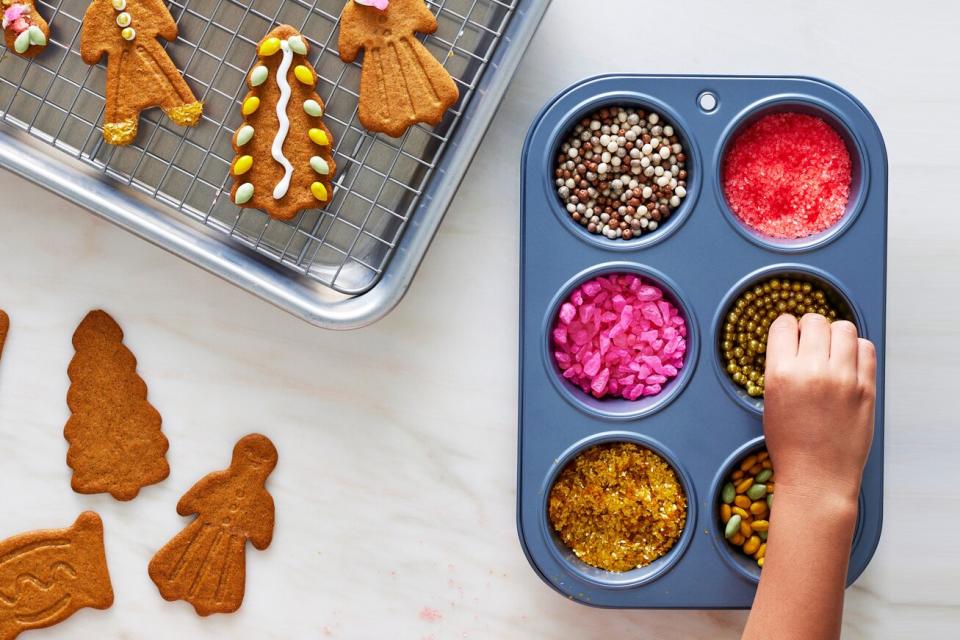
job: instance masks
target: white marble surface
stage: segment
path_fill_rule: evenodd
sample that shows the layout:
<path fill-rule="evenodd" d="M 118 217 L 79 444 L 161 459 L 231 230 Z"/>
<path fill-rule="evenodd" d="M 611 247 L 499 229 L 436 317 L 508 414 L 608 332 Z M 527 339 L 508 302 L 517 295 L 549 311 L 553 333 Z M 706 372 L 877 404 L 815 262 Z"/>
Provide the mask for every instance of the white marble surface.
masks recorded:
<path fill-rule="evenodd" d="M 945 1 L 916 4 L 859 1 L 638 3 L 627 0 L 555 0 L 407 298 L 385 321 L 365 330 L 342 334 L 317 330 L 9 174 L 0 173 L 0 304 L 13 318 L 0 376 L 0 537 L 37 527 L 67 526 L 81 509 L 101 513 L 117 603 L 107 612 L 84 610 L 56 628 L 30 634 L 30 638 L 410 638 L 737 638 L 746 613 L 594 610 L 565 600 L 542 584 L 526 563 L 515 530 L 518 158 L 525 130 L 537 110 L 554 93 L 582 76 L 611 71 L 808 74 L 828 78 L 850 89 L 873 111 L 886 137 L 890 159 L 889 327 L 885 526 L 874 562 L 849 593 L 844 627 L 847 638 L 949 637 L 960 623 L 960 553 L 955 545 L 960 493 L 952 473 L 960 448 L 956 409 L 950 407 L 960 355 L 957 189 L 960 85 L 956 78 L 960 6 Z M 171 443 L 169 479 L 128 503 L 71 493 L 63 432 L 71 333 L 87 309 L 105 307 L 122 323 Z M 248 551 L 247 598 L 238 614 L 201 619 L 186 604 L 163 602 L 146 573 L 147 560 L 186 522 L 175 513 L 176 500 L 205 472 L 225 466 L 236 438 L 260 430 L 277 442 L 281 460 L 269 483 L 277 505 L 276 536 L 267 552 Z"/>

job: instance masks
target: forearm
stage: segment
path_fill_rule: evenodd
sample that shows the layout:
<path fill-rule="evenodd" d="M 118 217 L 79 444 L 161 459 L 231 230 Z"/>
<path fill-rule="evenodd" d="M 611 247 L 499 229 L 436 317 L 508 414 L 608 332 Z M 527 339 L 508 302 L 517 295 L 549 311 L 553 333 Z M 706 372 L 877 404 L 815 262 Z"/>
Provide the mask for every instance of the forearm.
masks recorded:
<path fill-rule="evenodd" d="M 751 614 L 743 635 L 744 640 L 775 638 L 786 640 L 831 640 L 839 638 L 847 567 L 857 516 L 856 496 L 823 494 L 817 496 L 792 492 L 779 482 L 774 501 L 763 571 Z"/>

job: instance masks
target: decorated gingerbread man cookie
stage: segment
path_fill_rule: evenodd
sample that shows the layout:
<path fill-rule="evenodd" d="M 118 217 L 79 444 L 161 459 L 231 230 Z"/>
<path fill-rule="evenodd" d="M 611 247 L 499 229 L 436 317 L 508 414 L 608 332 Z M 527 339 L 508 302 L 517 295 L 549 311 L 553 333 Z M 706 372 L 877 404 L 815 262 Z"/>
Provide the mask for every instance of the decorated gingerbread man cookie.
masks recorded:
<path fill-rule="evenodd" d="M 192 126 L 198 123 L 202 114 L 202 103 L 198 101 L 157 39 L 161 37 L 168 41 L 176 40 L 178 33 L 177 25 L 162 0 L 93 0 L 84 16 L 80 50 L 82 58 L 87 64 L 95 64 L 106 54 L 107 60 L 106 100 L 103 130 L 104 139 L 108 144 L 125 145 L 130 143 L 136 138 L 140 111 L 152 107 L 161 107 L 173 122 L 182 126 Z"/>

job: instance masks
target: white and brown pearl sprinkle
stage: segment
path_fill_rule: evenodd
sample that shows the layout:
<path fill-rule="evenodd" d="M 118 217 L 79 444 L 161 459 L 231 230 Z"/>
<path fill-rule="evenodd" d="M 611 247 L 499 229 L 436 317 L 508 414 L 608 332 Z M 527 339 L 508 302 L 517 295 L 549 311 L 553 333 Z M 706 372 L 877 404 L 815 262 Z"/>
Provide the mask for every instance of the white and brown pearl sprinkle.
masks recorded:
<path fill-rule="evenodd" d="M 556 161 L 555 180 L 558 195 L 571 217 L 589 232 L 613 239 L 629 239 L 656 230 L 681 203 L 686 194 L 687 179 L 686 158 L 682 144 L 673 127 L 656 113 L 628 107 L 606 107 L 581 120 L 561 145 Z"/>

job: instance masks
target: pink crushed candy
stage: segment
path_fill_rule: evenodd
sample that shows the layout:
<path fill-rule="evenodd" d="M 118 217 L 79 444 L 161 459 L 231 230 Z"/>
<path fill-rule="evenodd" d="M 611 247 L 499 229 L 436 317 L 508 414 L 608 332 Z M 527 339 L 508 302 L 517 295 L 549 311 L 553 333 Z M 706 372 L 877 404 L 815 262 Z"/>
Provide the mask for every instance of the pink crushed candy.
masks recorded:
<path fill-rule="evenodd" d="M 29 5 L 21 4 L 13 4 L 4 11 L 2 25 L 5 30 L 12 24 L 14 25 L 14 30 L 19 33 L 29 27 L 29 23 L 22 16 L 28 15 L 30 11 Z M 21 25 L 25 25 L 18 31 L 17 27 Z"/>
<path fill-rule="evenodd" d="M 373 7 L 381 11 L 383 11 L 387 9 L 390 0 L 355 0 L 358 4 Z"/>
<path fill-rule="evenodd" d="M 612 274 L 595 278 L 577 287 L 560 307 L 551 335 L 554 360 L 563 377 L 595 397 L 618 397 L 632 400 L 660 393 L 667 382 L 678 374 L 683 365 L 687 331 L 685 319 L 674 305 L 665 299 L 661 289 L 633 274 Z"/>

